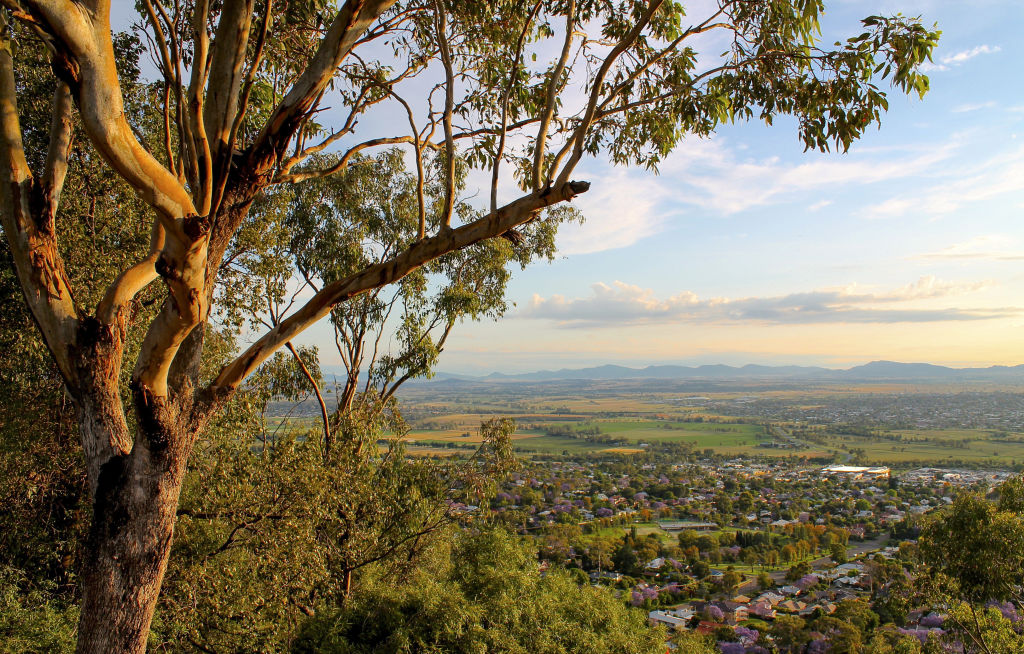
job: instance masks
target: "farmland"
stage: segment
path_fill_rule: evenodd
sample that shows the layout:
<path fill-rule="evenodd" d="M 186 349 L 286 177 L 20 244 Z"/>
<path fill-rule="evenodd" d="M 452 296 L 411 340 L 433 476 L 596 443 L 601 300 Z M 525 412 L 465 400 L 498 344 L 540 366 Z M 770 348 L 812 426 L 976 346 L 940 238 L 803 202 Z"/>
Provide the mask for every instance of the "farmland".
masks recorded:
<path fill-rule="evenodd" d="M 1019 388 L 881 384 L 788 384 L 607 381 L 565 381 L 537 383 L 410 383 L 400 392 L 401 410 L 409 428 L 405 436 L 412 452 L 430 455 L 460 453 L 479 446 L 481 422 L 504 416 L 516 420 L 513 448 L 522 456 L 597 453 L 629 455 L 662 445 L 680 444 L 698 453 L 709 451 L 722 456 L 783 457 L 898 466 L 959 463 L 974 465 L 1011 466 L 1024 461 L 1024 398 Z M 268 427 L 281 433 L 317 427 L 316 408 L 309 402 L 268 419 Z"/>
<path fill-rule="evenodd" d="M 477 443 L 479 422 L 497 416 L 514 417 L 518 426 L 514 445 L 520 453 L 603 452 L 627 453 L 660 443 L 686 443 L 699 453 L 708 450 L 724 456 L 792 457 L 894 465 L 959 462 L 1008 466 L 1024 461 L 1024 429 L 1020 388 L 882 384 L 812 385 L 737 383 L 652 383 L 603 381 L 524 384 L 427 384 L 411 386 L 402 396 L 413 439 L 422 444 Z"/>
<path fill-rule="evenodd" d="M 568 421 L 562 417 L 512 414 L 507 416 L 515 419 L 519 427 L 513 436 L 514 446 L 521 451 L 544 452 L 618 450 L 634 451 L 653 443 L 686 443 L 699 450 L 708 449 L 724 452 L 743 453 L 753 448 L 766 437 L 766 430 L 760 425 L 680 422 L 645 418 L 621 419 L 605 419 L 582 416 Z M 407 438 L 415 444 L 432 445 L 450 443 L 470 445 L 481 441 L 478 429 L 481 422 L 493 416 L 482 414 L 459 414 L 442 421 L 430 421 L 438 427 L 427 429 L 414 425 Z"/>

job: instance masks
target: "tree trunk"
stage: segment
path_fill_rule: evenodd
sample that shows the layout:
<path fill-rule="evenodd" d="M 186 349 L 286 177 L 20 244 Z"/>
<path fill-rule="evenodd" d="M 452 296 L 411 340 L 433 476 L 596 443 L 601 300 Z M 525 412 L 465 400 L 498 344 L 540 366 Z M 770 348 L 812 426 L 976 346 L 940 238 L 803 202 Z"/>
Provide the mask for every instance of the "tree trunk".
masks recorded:
<path fill-rule="evenodd" d="M 139 474 L 132 463 L 133 457 L 117 457 L 105 465 L 101 479 L 101 493 L 94 505 L 95 512 L 80 584 L 83 596 L 78 635 L 78 652 L 101 653 L 144 652 L 155 607 L 169 555 L 180 481 L 164 475 Z"/>
<path fill-rule="evenodd" d="M 188 413 L 159 399 L 137 393 L 140 429 L 129 452 L 125 453 L 115 451 L 100 464 L 93 480 L 93 520 L 88 538 L 80 584 L 82 598 L 77 651 L 81 653 L 145 653 L 150 626 L 169 557 L 179 496 L 189 451 L 194 441 L 195 427 L 188 419 Z M 78 411 L 84 441 L 102 442 L 111 436 L 106 418 L 122 407 L 99 407 L 89 402 L 80 402 Z"/>

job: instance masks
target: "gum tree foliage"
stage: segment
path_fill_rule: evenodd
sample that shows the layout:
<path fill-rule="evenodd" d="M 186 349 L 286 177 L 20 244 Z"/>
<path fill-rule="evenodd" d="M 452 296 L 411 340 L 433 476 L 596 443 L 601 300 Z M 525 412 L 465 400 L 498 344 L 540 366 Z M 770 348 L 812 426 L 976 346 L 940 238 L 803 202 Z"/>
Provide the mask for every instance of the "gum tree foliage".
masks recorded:
<path fill-rule="evenodd" d="M 950 506 L 928 520 L 922 530 L 918 546 L 924 569 L 917 577 L 917 601 L 931 607 L 945 607 L 947 616 L 944 624 L 949 640 L 954 641 L 966 651 L 999 654 L 1020 651 L 1024 641 L 1016 616 L 1024 606 L 1021 590 L 1024 585 L 1024 516 L 1021 499 L 1024 482 L 1018 475 L 1001 485 L 998 502 L 991 502 L 974 492 L 964 492 Z"/>
<path fill-rule="evenodd" d="M 325 465 L 318 443 L 281 436 L 254 457 L 250 441 L 236 437 L 249 421 L 258 421 L 262 412 L 246 410 L 235 403 L 213 429 L 225 429 L 226 438 L 200 445 L 205 451 L 197 452 L 198 468 L 186 478 L 176 542 L 150 642 L 163 651 L 278 651 L 285 649 L 307 619 L 334 614 L 360 598 L 382 578 L 395 582 L 417 572 L 424 552 L 448 536 L 459 515 L 452 502 L 477 503 L 489 492 L 492 477 L 506 469 L 512 457 L 507 439 L 515 427 L 508 420 L 496 419 L 481 426 L 482 448 L 472 457 L 459 463 L 406 457 L 400 442 L 385 448 L 339 448 Z M 366 409 L 363 415 L 352 416 L 375 436 L 401 427 L 399 417 L 377 409 Z M 368 582 L 361 574 L 371 568 Z"/>
<path fill-rule="evenodd" d="M 450 652 L 454 654 L 482 652 L 504 652 L 558 654 L 628 654 L 661 653 L 665 648 L 663 631 L 647 627 L 645 613 L 627 608 L 609 593 L 586 584 L 579 586 L 568 572 L 553 568 L 542 576 L 537 569 L 536 553 L 528 546 L 502 531 L 463 532 L 434 547 L 423 565 L 401 584 L 395 584 L 390 575 L 375 574 L 352 604 L 334 612 L 325 612 L 306 621 L 292 649 L 296 652 L 324 652 L 351 654 L 378 652 Z"/>
<path fill-rule="evenodd" d="M 373 157 L 355 155 L 350 166 L 336 174 L 279 190 L 271 200 L 254 207 L 229 255 L 221 292 L 221 311 L 229 323 L 270 329 L 281 319 L 299 292 L 319 289 L 346 276 L 380 258 L 410 246 L 418 237 L 417 177 L 406 170 L 402 152 L 395 147 Z M 429 375 L 458 319 L 498 318 L 507 308 L 503 293 L 510 277 L 509 264 L 525 267 L 534 257 L 553 258 L 555 228 L 560 222 L 576 218 L 571 207 L 555 207 L 548 220 L 532 222 L 519 230 L 520 239 L 491 239 L 441 257 L 414 271 L 392 287 L 376 288 L 333 308 L 330 316 L 336 349 L 346 372 L 338 391 L 335 421 L 343 421 L 358 395 L 366 402 L 387 405 L 400 385 L 411 378 Z M 438 216 L 445 189 L 436 173 L 425 179 L 424 200 Z M 480 216 L 467 202 L 458 202 L 454 210 L 459 222 L 469 222 Z M 464 188 L 465 165 L 459 165 L 456 191 Z M 337 164 L 336 156 L 318 156 L 319 166 Z M 442 172 L 436 157 L 431 170 Z M 329 450 L 332 429 L 326 429 Z M 325 420 L 327 406 L 320 398 Z"/>
<path fill-rule="evenodd" d="M 137 7 L 148 55 L 158 70 L 153 131 L 125 100 L 131 74 L 118 68 L 108 0 L 1 0 L 6 10 L 0 47 L 0 216 L 20 287 L 76 416 L 92 518 L 81 571 L 80 651 L 142 651 L 167 564 L 184 473 L 197 439 L 261 363 L 335 308 L 402 280 L 437 260 L 500 236 L 519 244 L 527 224 L 558 221 L 551 211 L 590 187 L 571 178 L 584 155 L 601 155 L 618 164 L 654 167 L 681 139 L 709 134 L 724 121 L 794 115 L 799 138 L 809 147 L 846 149 L 887 107 L 883 82 L 902 92 L 924 94 L 928 81 L 918 71 L 938 39 L 919 20 L 898 16 L 865 18 L 863 33 L 831 45 L 817 38 L 823 0 L 722 0 L 705 15 L 689 16 L 680 3 L 663 0 L 558 0 L 479 2 L 368 0 L 293 2 L 281 0 L 142 0 Z M 345 172 L 361 153 L 392 145 L 403 147 L 416 172 L 416 239 L 388 252 L 367 248 L 365 262 L 323 285 L 216 372 L 200 366 L 211 340 L 209 322 L 228 253 L 250 211 L 281 188 Z M 84 262 L 67 257 L 65 243 L 90 238 L 61 217 L 76 205 L 69 181 L 78 173 L 73 144 L 87 140 L 100 156 L 91 162 L 132 189 L 139 212 L 118 215 L 149 245 Z M 49 51 L 52 122 L 44 134 L 30 132 L 20 112 L 39 100 L 19 88 L 21 42 L 36 39 Z M 460 216 L 457 190 L 460 164 L 476 170 L 492 181 L 484 207 Z M 440 162 L 441 201 L 428 203 L 429 168 Z M 716 33 L 726 52 L 695 50 Z M 24 36 L 10 32 L 10 20 L 25 26 Z M 380 112 L 400 120 L 371 120 Z M 86 276 L 95 293 L 81 290 Z"/>

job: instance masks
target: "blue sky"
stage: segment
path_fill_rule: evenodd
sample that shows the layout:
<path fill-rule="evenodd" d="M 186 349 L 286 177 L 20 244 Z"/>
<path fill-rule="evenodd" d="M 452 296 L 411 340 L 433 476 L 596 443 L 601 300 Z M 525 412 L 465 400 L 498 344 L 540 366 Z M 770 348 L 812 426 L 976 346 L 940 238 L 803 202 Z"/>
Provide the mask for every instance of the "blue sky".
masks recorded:
<path fill-rule="evenodd" d="M 803 152 L 792 121 L 727 125 L 709 139 L 686 139 L 660 167 L 660 175 L 612 166 L 598 158 L 583 161 L 573 177 L 592 182 L 591 190 L 576 201 L 587 222 L 559 233 L 559 259 L 516 273 L 508 291 L 514 305 L 502 320 L 458 325 L 447 345 L 439 369 L 467 373 L 508 372 L 614 363 L 639 366 L 657 363 L 806 364 L 845 367 L 880 358 L 961 366 L 1024 363 L 1024 89 L 1024 39 L 1024 3 L 1019 0 L 831 0 L 822 22 L 825 43 L 860 33 L 859 19 L 872 14 L 918 15 L 944 32 L 929 71 L 932 90 L 922 101 L 891 91 L 889 113 L 845 154 Z M 336 363 L 329 326 L 319 325 L 299 340 L 320 345 L 325 364 Z M 393 130 L 405 114 L 364 118 L 368 129 Z M 468 195 L 486 199 L 488 189 L 472 176 Z M 686 3 L 695 17 L 707 0 Z"/>
<path fill-rule="evenodd" d="M 601 364 L 704 363 L 810 364 L 843 367 L 882 358 L 959 366 L 1024 363 L 1024 141 L 1024 77 L 1021 72 L 1024 2 L 956 2 L 911 0 L 904 2 L 832 2 L 822 24 L 826 40 L 857 33 L 857 19 L 875 13 L 918 14 L 944 32 L 929 72 L 932 89 L 923 101 L 893 93 L 881 129 L 872 130 L 846 154 L 803 153 L 793 123 L 781 120 L 769 129 L 760 123 L 728 125 L 710 139 L 685 141 L 661 167 L 659 176 L 588 160 L 575 176 L 593 182 L 592 190 L 576 202 L 588 219 L 581 228 L 565 228 L 559 236 L 560 259 L 517 274 L 508 293 L 516 305 L 501 321 L 462 325 L 449 341 L 440 368 L 460 372 L 513 371 Z"/>

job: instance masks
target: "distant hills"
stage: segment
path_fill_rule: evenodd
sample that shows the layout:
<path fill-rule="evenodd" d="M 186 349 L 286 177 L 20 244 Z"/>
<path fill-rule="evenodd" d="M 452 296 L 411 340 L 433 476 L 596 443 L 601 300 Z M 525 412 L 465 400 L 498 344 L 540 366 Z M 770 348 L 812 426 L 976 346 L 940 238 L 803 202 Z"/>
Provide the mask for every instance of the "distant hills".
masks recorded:
<path fill-rule="evenodd" d="M 808 366 L 769 366 L 750 364 L 739 367 L 724 365 L 704 365 L 693 367 L 674 365 L 656 365 L 640 368 L 611 365 L 574 369 L 546 370 L 517 374 L 494 373 L 478 377 L 439 372 L 435 380 L 467 380 L 490 382 L 535 382 L 569 380 L 590 381 L 611 380 L 771 380 L 870 381 L 892 381 L 938 383 L 975 382 L 1011 383 L 1018 382 L 1024 383 L 1024 365 L 1010 366 L 993 366 L 985 368 L 955 368 L 923 363 L 904 363 L 889 361 L 875 361 L 847 369 L 832 369 Z"/>

